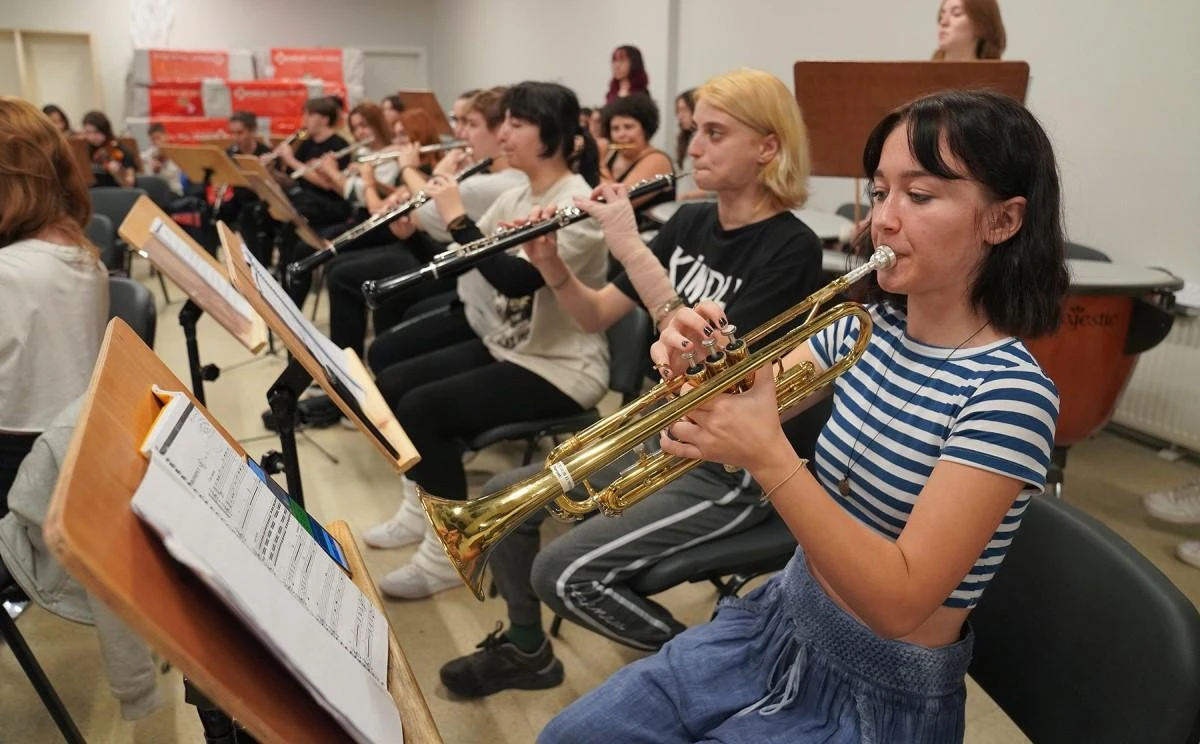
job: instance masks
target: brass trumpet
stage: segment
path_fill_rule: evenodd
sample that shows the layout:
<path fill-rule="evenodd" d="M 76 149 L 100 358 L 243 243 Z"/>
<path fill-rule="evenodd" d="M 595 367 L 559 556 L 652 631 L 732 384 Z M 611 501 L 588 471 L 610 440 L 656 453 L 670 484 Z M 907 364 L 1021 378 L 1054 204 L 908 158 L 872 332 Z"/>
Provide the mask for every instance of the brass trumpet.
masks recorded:
<path fill-rule="evenodd" d="M 646 455 L 638 445 L 719 394 L 747 390 L 756 369 L 779 360 L 821 330 L 845 317 L 856 316 L 861 323 L 858 339 L 850 353 L 819 375 L 811 363 L 797 365 L 777 374 L 776 384 L 779 412 L 789 409 L 848 370 L 865 353 L 873 325 L 868 311 L 860 304 L 845 301 L 819 314 L 822 305 L 870 273 L 893 266 L 896 258 L 890 247 L 879 246 L 870 259 L 742 337 L 736 339 L 732 325 L 720 330 L 730 339 L 722 352 L 711 343 L 709 356 L 678 377 L 659 383 L 642 397 L 559 445 L 549 454 L 545 471 L 496 494 L 464 502 L 438 498 L 417 487 L 422 505 L 448 557 L 464 582 L 482 602 L 484 568 L 493 547 L 538 508 L 547 507 L 559 519 L 576 519 L 597 509 L 610 516 L 617 515 L 702 462 L 663 454 Z M 638 451 L 638 459 L 608 486 L 596 491 L 585 479 L 632 451 Z M 804 322 L 751 353 L 748 346 L 786 327 L 795 319 L 806 314 Z M 579 502 L 567 494 L 582 482 L 589 496 Z M 684 381 L 696 387 L 679 396 Z M 663 398 L 669 402 L 651 410 Z"/>

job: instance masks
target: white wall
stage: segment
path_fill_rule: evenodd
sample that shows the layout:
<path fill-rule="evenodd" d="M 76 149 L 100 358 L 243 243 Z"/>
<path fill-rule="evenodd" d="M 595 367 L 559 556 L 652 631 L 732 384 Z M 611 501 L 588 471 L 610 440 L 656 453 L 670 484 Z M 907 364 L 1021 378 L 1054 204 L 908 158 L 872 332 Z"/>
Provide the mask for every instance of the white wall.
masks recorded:
<path fill-rule="evenodd" d="M 264 49 L 272 46 L 385 47 L 429 45 L 435 0 L 360 0 L 344 1 L 315 0 L 173 0 L 174 20 L 167 38 L 167 47 L 205 49 Z M 106 110 L 115 123 L 123 120 L 125 77 L 132 54 L 130 27 L 133 4 L 138 0 L 0 0 L 0 26 L 26 29 L 90 32 L 100 68 Z M 76 124 L 84 112 L 69 112 Z"/>
<path fill-rule="evenodd" d="M 1120 263 L 1161 266 L 1200 281 L 1200 252 L 1190 216 L 1200 202 L 1200 47 L 1194 42 L 1200 25 L 1200 4 L 1194 0 L 1162 0 L 1137 6 L 1112 0 L 1000 0 L 1009 40 L 1006 58 L 1029 61 L 1032 79 L 1026 105 L 1039 117 L 1055 142 L 1065 189 L 1067 222 L 1071 240 L 1102 249 Z M 896 3 L 885 0 L 757 0 L 738 13 L 724 0 L 687 0 L 683 2 L 679 81 L 685 87 L 732 67 L 746 65 L 769 70 L 792 86 L 792 62 L 801 59 L 925 59 L 933 51 L 937 2 Z M 812 206 L 829 209 L 852 198 L 853 187 L 841 179 L 816 179 Z"/>
<path fill-rule="evenodd" d="M 511 0 L 503 3 L 492 0 L 445 0 L 435 3 L 434 34 L 430 57 L 430 80 L 441 102 L 449 104 L 462 90 L 532 80 L 555 81 L 575 90 L 582 106 L 603 105 L 611 75 L 610 58 L 615 47 L 630 43 L 642 50 L 653 96 L 663 108 L 667 65 L 667 3 L 663 0 L 612 0 L 602 3 L 562 2 L 558 0 Z"/>

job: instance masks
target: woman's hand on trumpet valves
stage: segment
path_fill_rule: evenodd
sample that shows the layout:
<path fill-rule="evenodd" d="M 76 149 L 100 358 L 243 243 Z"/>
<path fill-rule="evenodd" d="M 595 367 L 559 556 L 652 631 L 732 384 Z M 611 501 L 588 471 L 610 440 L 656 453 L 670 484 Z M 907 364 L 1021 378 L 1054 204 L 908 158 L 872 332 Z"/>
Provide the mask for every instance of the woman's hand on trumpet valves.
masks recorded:
<path fill-rule="evenodd" d="M 771 365 L 765 365 L 755 373 L 753 387 L 745 393 L 720 395 L 690 411 L 687 417 L 670 425 L 659 437 L 663 451 L 670 455 L 713 462 L 745 470 L 753 475 L 761 472 L 773 463 L 786 461 L 792 448 L 783 432 L 779 414 L 773 369 Z M 680 394 L 685 394 L 691 387 L 685 384 Z"/>
<path fill-rule="evenodd" d="M 681 307 L 674 311 L 667 322 L 661 329 L 659 337 L 651 346 L 650 355 L 661 376 L 665 379 L 673 378 L 683 373 L 690 365 L 683 355 L 692 354 L 697 363 L 702 362 L 707 352 L 703 343 L 710 338 L 716 340 L 718 349 L 723 350 L 729 339 L 718 331 L 728 324 L 723 307 L 714 302 L 707 300 L 697 304 L 695 308 Z"/>

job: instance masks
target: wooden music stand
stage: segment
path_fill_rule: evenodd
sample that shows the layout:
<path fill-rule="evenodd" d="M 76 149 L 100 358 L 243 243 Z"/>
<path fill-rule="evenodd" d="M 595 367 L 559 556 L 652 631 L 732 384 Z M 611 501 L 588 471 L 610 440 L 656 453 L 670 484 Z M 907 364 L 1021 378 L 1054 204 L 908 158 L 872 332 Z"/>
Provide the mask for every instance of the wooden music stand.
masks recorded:
<path fill-rule="evenodd" d="M 356 404 L 346 400 L 344 395 L 331 381 L 306 344 L 300 340 L 259 291 L 243 257 L 243 244 L 239 236 L 222 222 L 218 222 L 218 230 L 229 275 L 235 288 L 245 297 L 275 335 L 282 340 L 292 356 L 321 387 L 347 418 L 359 428 L 399 473 L 405 472 L 419 461 L 419 455 L 382 396 L 356 353 L 350 349 L 344 349 L 346 365 L 350 373 L 367 394 L 359 412 Z"/>
<path fill-rule="evenodd" d="M 829 62 L 799 61 L 794 64 L 795 94 L 806 124 L 812 161 L 812 175 L 862 178 L 862 151 L 870 132 L 887 113 L 918 97 L 947 89 L 992 89 L 1024 103 L 1030 69 L 1026 62 L 1015 61 L 935 62 Z"/>
<path fill-rule="evenodd" d="M 445 112 L 439 103 L 434 93 L 429 90 L 401 90 L 396 92 L 406 109 L 422 109 L 432 117 L 440 135 L 445 136 L 451 136 L 453 131 Z"/>
<path fill-rule="evenodd" d="M 266 325 L 256 312 L 249 321 L 190 267 L 169 250 L 151 230 L 156 217 L 182 241 L 189 245 L 202 260 L 213 268 L 225 282 L 230 282 L 225 267 L 204 250 L 149 198 L 143 195 L 135 204 L 119 228 L 119 233 L 127 244 L 144 252 L 147 258 L 227 331 L 252 353 L 258 353 L 267 343 Z"/>
<path fill-rule="evenodd" d="M 202 145 L 174 145 L 161 148 L 162 155 L 178 165 L 192 183 L 203 184 L 210 177 L 212 183 L 248 188 L 248 184 L 241 172 L 225 151 L 211 144 Z"/>
<path fill-rule="evenodd" d="M 110 322 L 43 530 L 49 548 L 67 570 L 220 707 L 263 742 L 349 742 L 349 736 L 236 616 L 195 577 L 171 558 L 160 539 L 134 515 L 129 505 L 149 466 L 138 448 L 162 406 L 150 390 L 153 385 L 187 394 L 183 385 L 121 319 Z M 406 742 L 441 742 L 440 736 L 401 648 L 389 628 L 388 688 L 400 711 Z M 339 521 L 328 526 L 350 562 L 355 583 L 380 610 L 384 609 L 347 525 Z M 240 455 L 246 455 L 231 435 L 209 414 L 217 429 Z"/>

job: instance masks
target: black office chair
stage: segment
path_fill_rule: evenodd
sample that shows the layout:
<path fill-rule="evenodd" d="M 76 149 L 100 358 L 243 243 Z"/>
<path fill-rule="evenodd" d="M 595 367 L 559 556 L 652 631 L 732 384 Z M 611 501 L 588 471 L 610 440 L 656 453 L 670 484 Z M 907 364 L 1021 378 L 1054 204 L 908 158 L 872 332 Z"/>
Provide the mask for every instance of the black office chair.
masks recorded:
<path fill-rule="evenodd" d="M 610 389 L 621 394 L 625 403 L 637 397 L 650 366 L 646 352 L 652 336 L 653 328 L 649 315 L 642 309 L 636 308 L 607 330 L 610 350 Z M 554 438 L 579 431 L 599 420 L 599 412 L 595 408 L 576 415 L 528 421 L 502 425 L 484 432 L 465 443 L 466 448 L 476 452 L 502 441 L 523 441 L 526 445 L 521 465 L 527 465 L 531 462 L 539 441 L 548 437 Z"/>
<path fill-rule="evenodd" d="M 93 212 L 107 217 L 116 229 L 120 227 L 139 198 L 150 195 L 143 189 L 138 187 L 131 188 L 115 187 L 93 187 L 88 190 L 92 198 Z M 118 235 L 117 243 L 118 251 L 123 256 L 122 267 L 125 275 L 131 275 L 133 252 Z M 165 279 L 161 273 L 156 272 L 165 302 L 170 305 L 170 298 Z"/>
<path fill-rule="evenodd" d="M 120 316 L 149 347 L 153 348 L 156 330 L 157 311 L 153 295 L 140 283 L 132 279 L 114 276 L 109 278 L 110 307 L 109 319 Z"/>
<path fill-rule="evenodd" d="M 1146 558 L 1101 522 L 1059 500 L 1042 497 L 1033 499 L 1005 560 L 970 618 L 976 637 L 970 674 L 1033 742 L 1087 742 L 1091 744 L 1191 744 L 1200 740 L 1200 617 L 1191 602 Z"/>
<path fill-rule="evenodd" d="M 636 593 L 648 597 L 683 583 L 709 582 L 718 590 L 717 604 L 724 597 L 737 596 L 744 586 L 756 577 L 781 570 L 795 552 L 797 541 L 779 515 L 773 511 L 765 520 L 750 529 L 688 548 L 657 562 L 631 579 L 630 586 Z M 785 428 L 798 453 L 807 458 L 812 458 L 817 438 L 832 410 L 831 396 L 788 422 Z M 550 635 L 558 637 L 563 618 L 556 615 L 550 627 Z"/>
<path fill-rule="evenodd" d="M 96 246 L 100 253 L 101 260 L 110 272 L 124 271 L 125 261 L 122 252 L 117 249 L 117 238 L 115 226 L 107 216 L 95 212 L 90 218 L 85 230 L 86 237 Z"/>
<path fill-rule="evenodd" d="M 160 176 L 152 175 L 136 175 L 135 187 L 143 190 L 163 211 L 169 211 L 172 204 L 177 197 L 171 189 L 169 183 Z"/>

